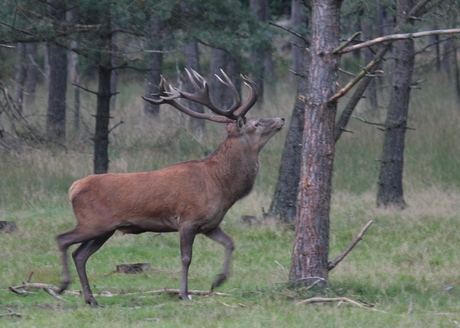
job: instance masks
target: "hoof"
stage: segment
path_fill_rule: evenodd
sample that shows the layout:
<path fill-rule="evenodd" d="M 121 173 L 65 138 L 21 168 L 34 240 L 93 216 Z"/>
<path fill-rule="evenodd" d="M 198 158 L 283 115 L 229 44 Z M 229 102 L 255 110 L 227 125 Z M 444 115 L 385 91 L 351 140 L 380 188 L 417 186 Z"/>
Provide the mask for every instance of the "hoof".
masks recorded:
<path fill-rule="evenodd" d="M 89 305 L 94 308 L 99 307 L 99 305 L 97 301 L 93 298 L 92 299 L 86 300 L 85 301 L 86 304 Z"/>
<path fill-rule="evenodd" d="M 211 292 L 214 291 L 215 288 L 219 286 L 227 280 L 227 275 L 223 274 L 219 274 L 217 278 L 213 283 L 211 287 Z"/>
<path fill-rule="evenodd" d="M 59 290 L 57 292 L 59 295 L 63 293 L 67 288 L 70 282 L 63 282 L 59 288 Z"/>
<path fill-rule="evenodd" d="M 179 295 L 179 299 L 183 300 L 187 300 L 191 301 L 192 300 L 192 296 L 191 295 L 187 295 L 184 297 L 183 295 Z"/>

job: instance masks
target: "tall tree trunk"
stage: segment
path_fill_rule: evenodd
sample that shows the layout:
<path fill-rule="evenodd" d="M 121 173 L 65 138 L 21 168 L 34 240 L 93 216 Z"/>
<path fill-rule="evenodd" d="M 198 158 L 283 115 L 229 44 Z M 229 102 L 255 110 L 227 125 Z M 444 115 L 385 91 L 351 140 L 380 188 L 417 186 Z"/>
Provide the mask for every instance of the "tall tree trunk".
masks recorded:
<path fill-rule="evenodd" d="M 292 256 L 292 264 L 289 276 L 291 282 L 304 286 L 309 285 L 320 279 L 319 287 L 326 287 L 328 275 L 329 231 L 329 219 L 333 162 L 335 149 L 334 142 L 335 119 L 337 108 L 337 102 L 329 102 L 330 98 L 335 92 L 340 56 L 331 53 L 339 45 L 340 27 L 340 14 L 341 0 L 313 0 L 310 38 L 311 42 L 310 49 L 311 54 L 309 66 L 310 70 L 308 78 L 307 92 L 304 96 L 305 102 L 305 116 L 303 134 L 303 143 L 297 213 L 295 220 L 296 224 L 295 241 Z"/>
<path fill-rule="evenodd" d="M 48 101 L 47 122 L 47 135 L 50 140 L 54 140 L 60 142 L 64 142 L 66 133 L 66 104 L 67 82 L 67 50 L 58 45 L 51 43 L 49 46 L 50 70 L 50 75 Z"/>
<path fill-rule="evenodd" d="M 443 45 L 443 53 L 442 62 L 441 62 L 443 70 L 446 75 L 449 79 L 452 75 L 452 67 L 454 59 L 454 53 L 455 55 L 453 44 L 453 40 L 454 38 L 449 36 L 444 42 Z"/>
<path fill-rule="evenodd" d="M 224 50 L 212 48 L 211 53 L 210 73 L 211 77 L 210 82 L 210 93 L 214 102 L 216 106 L 227 108 L 233 104 L 233 96 L 227 87 L 226 87 L 216 79 L 214 74 L 221 75 L 220 69 L 223 69 L 232 81 L 234 84 L 238 92 L 241 90 L 241 79 L 238 77 L 239 73 L 235 62 L 231 56 Z"/>
<path fill-rule="evenodd" d="M 377 206 L 382 207 L 392 206 L 403 209 L 405 205 L 402 182 L 403 174 L 405 135 L 406 131 L 410 94 L 410 88 L 415 56 L 414 43 L 412 39 L 408 39 L 395 42 L 396 53 L 395 56 L 395 65 L 390 100 L 385 124 L 384 139 L 382 154 L 380 162 L 380 171 L 378 183 Z M 407 13 L 413 8 L 413 0 L 397 0 L 397 26 L 402 26 L 406 19 Z"/>
<path fill-rule="evenodd" d="M 103 15 L 101 19 L 101 29 L 99 43 L 98 84 L 97 101 L 96 124 L 94 139 L 94 174 L 107 173 L 109 164 L 108 150 L 109 140 L 110 103 L 111 95 L 112 97 L 111 88 L 112 62 L 111 50 L 112 48 L 111 21 L 111 15 L 109 7 Z"/>
<path fill-rule="evenodd" d="M 162 49 L 161 34 L 163 27 L 163 23 L 159 17 L 151 16 L 148 23 L 149 35 L 147 45 L 149 49 L 148 58 L 148 66 L 146 90 L 146 96 L 149 97 L 153 94 L 158 93 L 159 91 L 158 87 L 160 83 L 163 64 L 163 54 Z M 158 116 L 159 112 L 159 105 L 152 104 L 148 102 L 144 102 L 144 112 L 151 116 Z"/>
<path fill-rule="evenodd" d="M 80 73 L 78 65 L 79 61 L 79 58 L 77 53 L 73 51 L 69 51 L 68 58 L 68 70 L 72 87 L 74 101 L 73 110 L 73 126 L 75 135 L 79 136 L 80 128 Z M 78 9 L 74 8 L 67 13 L 67 19 L 70 24 L 78 24 Z M 77 49 L 78 43 L 76 36 L 70 40 L 70 45 L 72 49 Z"/>
<path fill-rule="evenodd" d="M 56 43 L 49 43 L 48 47 L 49 53 L 49 61 L 50 71 L 49 82 L 48 105 L 46 126 L 47 136 L 49 140 L 53 140 L 61 143 L 65 142 L 66 132 L 66 104 L 67 82 L 67 50 Z M 57 25 L 66 22 L 66 6 L 65 2 L 55 1 L 50 2 L 50 9 L 55 19 L 53 24 Z"/>
<path fill-rule="evenodd" d="M 278 179 L 269 209 L 268 213 L 263 214 L 267 217 L 274 217 L 285 223 L 293 223 L 296 216 L 298 188 L 300 179 L 300 173 L 302 146 L 302 133 L 304 125 L 305 105 L 304 98 L 301 97 L 307 94 L 307 76 L 308 72 L 305 67 L 301 72 L 302 78 L 299 84 L 296 100 L 291 117 L 289 128 L 283 149 Z"/>
<path fill-rule="evenodd" d="M 308 24 L 308 18 L 306 13 L 306 9 L 304 3 L 300 0 L 292 0 L 291 5 L 291 19 L 292 29 L 296 32 L 301 35 L 306 35 L 306 32 Z M 295 73 L 299 73 L 303 64 L 306 45 L 305 40 L 294 35 L 290 35 L 291 47 L 291 71 Z M 292 83 L 298 83 L 298 76 L 295 74 L 291 74 L 290 79 Z"/>
<path fill-rule="evenodd" d="M 78 54 L 74 52 L 69 52 L 69 72 L 72 85 L 73 94 L 74 98 L 73 115 L 73 127 L 76 135 L 78 135 L 80 130 L 80 86 L 79 88 L 80 80 L 80 74 L 78 66 Z M 77 46 L 77 40 L 71 40 L 72 46 Z"/>
<path fill-rule="evenodd" d="M 38 69 L 37 65 L 38 49 L 38 42 L 32 42 L 27 45 L 27 77 L 25 85 L 25 89 L 26 103 L 28 105 L 33 104 L 35 100 L 35 92 L 38 79 Z"/>
<path fill-rule="evenodd" d="M 18 43 L 16 47 L 17 51 L 17 58 L 15 79 L 14 98 L 16 103 L 16 107 L 20 113 L 23 109 L 24 88 L 27 74 L 26 54 L 27 55 L 26 47 L 26 43 Z"/>
<path fill-rule="evenodd" d="M 49 42 L 46 42 L 44 45 L 43 52 L 44 60 L 43 71 L 44 81 L 47 87 L 49 87 L 50 73 L 50 51 Z"/>
<path fill-rule="evenodd" d="M 455 38 L 454 47 L 454 52 L 455 50 L 454 57 L 454 64 L 455 84 L 455 91 L 457 98 L 457 99 L 460 103 L 460 74 L 459 67 L 458 63 L 457 56 L 458 51 L 460 42 L 456 39 Z"/>
<path fill-rule="evenodd" d="M 256 84 L 258 88 L 259 94 L 259 100 L 257 104 L 257 108 L 263 105 L 264 93 L 264 77 L 266 60 L 271 56 L 270 52 L 260 49 L 256 49 L 250 52 L 250 60 L 252 71 L 251 78 Z M 251 10 L 260 22 L 268 22 L 269 16 L 269 5 L 268 0 L 250 0 L 249 5 Z"/>
<path fill-rule="evenodd" d="M 190 70 L 191 69 L 200 72 L 199 57 L 198 47 L 198 43 L 195 39 L 185 45 L 184 54 L 185 52 L 185 67 Z M 191 128 L 194 132 L 198 140 L 201 140 L 205 126 L 205 120 L 197 119 L 191 117 L 190 122 Z M 194 111 L 200 113 L 204 113 L 204 108 L 201 104 L 194 102 L 189 102 L 188 107 Z M 194 88 L 190 80 L 187 77 L 184 82 L 184 89 L 188 92 L 194 93 Z"/>
<path fill-rule="evenodd" d="M 278 179 L 269 209 L 265 216 L 278 218 L 281 221 L 287 223 L 294 223 L 296 215 L 298 190 L 300 175 L 302 144 L 302 133 L 304 125 L 305 106 L 304 97 L 307 93 L 308 71 L 310 59 L 308 58 L 309 52 L 305 52 L 305 40 L 294 35 L 291 40 L 293 43 L 291 50 L 292 57 L 291 68 L 297 75 L 291 75 L 299 82 L 296 99 L 288 131 L 283 150 Z M 300 35 L 306 35 L 307 19 L 304 6 L 299 0 L 293 0 L 291 7 L 291 19 L 293 26 L 292 28 Z"/>

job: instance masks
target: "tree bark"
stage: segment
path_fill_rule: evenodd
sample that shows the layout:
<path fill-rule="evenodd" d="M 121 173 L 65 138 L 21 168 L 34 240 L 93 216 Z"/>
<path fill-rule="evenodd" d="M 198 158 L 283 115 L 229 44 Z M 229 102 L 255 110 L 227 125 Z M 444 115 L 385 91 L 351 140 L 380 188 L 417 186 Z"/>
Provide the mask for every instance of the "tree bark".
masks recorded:
<path fill-rule="evenodd" d="M 251 64 L 252 70 L 251 78 L 256 84 L 258 88 L 259 94 L 259 100 L 256 104 L 257 107 L 261 107 L 263 105 L 264 95 L 264 84 L 265 66 L 271 56 L 270 52 L 265 51 L 260 49 L 256 49 L 251 51 L 249 60 Z M 268 22 L 269 16 L 269 5 L 268 0 L 250 0 L 249 5 L 251 10 L 257 19 L 261 22 Z"/>
<path fill-rule="evenodd" d="M 395 42 L 396 53 L 395 54 L 395 63 L 391 93 L 385 126 L 383 148 L 380 163 L 380 170 L 378 182 L 377 207 L 386 207 L 390 206 L 402 209 L 405 207 L 402 182 L 403 172 L 405 137 L 409 105 L 411 81 L 415 58 L 414 41 L 410 39 Z M 413 0 L 397 0 L 397 26 L 402 26 L 406 21 L 407 14 L 413 7 Z"/>
<path fill-rule="evenodd" d="M 216 79 L 214 74 L 221 75 L 220 69 L 223 69 L 228 76 L 234 84 L 238 92 L 242 91 L 241 90 L 241 80 L 238 76 L 235 60 L 224 50 L 212 48 L 211 52 L 210 75 L 211 75 L 210 84 L 210 93 L 213 100 L 216 106 L 225 108 L 229 108 L 233 103 L 233 96 L 227 87 L 226 87 Z"/>
<path fill-rule="evenodd" d="M 48 47 L 49 53 L 49 64 L 50 68 L 48 102 L 46 129 L 48 139 L 61 143 L 65 142 L 66 132 L 66 104 L 67 82 L 67 50 L 56 43 L 49 43 Z M 53 24 L 56 31 L 59 25 L 66 22 L 66 6 L 65 2 L 55 1 L 50 1 L 50 9 L 55 19 Z"/>
<path fill-rule="evenodd" d="M 51 43 L 49 46 L 50 74 L 47 119 L 47 133 L 48 139 L 64 143 L 66 135 L 66 104 L 67 82 L 67 50 L 58 45 Z"/>
<path fill-rule="evenodd" d="M 291 19 L 292 29 L 299 34 L 305 34 L 308 24 L 308 19 L 304 3 L 300 0 L 292 0 L 291 5 Z M 291 71 L 296 73 L 300 72 L 302 66 L 303 66 L 305 50 L 307 46 L 304 39 L 298 37 L 294 35 L 290 35 L 291 47 Z M 290 76 L 291 83 L 298 83 L 298 75 L 292 73 Z"/>
<path fill-rule="evenodd" d="M 337 108 L 337 103 L 329 100 L 335 93 L 340 55 L 331 53 L 339 45 L 340 27 L 340 11 L 342 0 L 314 0 L 312 8 L 310 59 L 310 70 L 308 79 L 307 92 L 304 96 L 305 102 L 305 116 L 303 134 L 303 143 L 297 212 L 295 220 L 296 224 L 295 241 L 292 256 L 292 264 L 289 276 L 290 281 L 301 286 L 307 286 L 320 280 L 319 287 L 326 287 L 328 276 L 329 230 L 329 218 L 333 162 L 335 149 L 334 142 L 335 119 Z"/>
<path fill-rule="evenodd" d="M 96 125 L 94 139 L 94 173 L 97 174 L 107 173 L 109 164 L 108 150 L 109 140 L 110 103 L 111 95 L 112 97 L 111 88 L 112 63 L 111 48 L 112 50 L 111 18 L 110 9 L 108 8 L 101 19 L 101 29 L 99 37 L 99 43 L 98 82 L 96 121 Z"/>
<path fill-rule="evenodd" d="M 302 133 L 304 125 L 305 106 L 304 97 L 307 93 L 307 78 L 308 72 L 305 66 L 300 73 L 302 77 L 299 84 L 296 100 L 291 117 L 289 128 L 283 149 L 278 179 L 269 209 L 268 213 L 263 214 L 266 217 L 274 217 L 285 223 L 293 223 L 296 216 L 298 188 L 300 179 L 301 153 L 302 151 Z"/>

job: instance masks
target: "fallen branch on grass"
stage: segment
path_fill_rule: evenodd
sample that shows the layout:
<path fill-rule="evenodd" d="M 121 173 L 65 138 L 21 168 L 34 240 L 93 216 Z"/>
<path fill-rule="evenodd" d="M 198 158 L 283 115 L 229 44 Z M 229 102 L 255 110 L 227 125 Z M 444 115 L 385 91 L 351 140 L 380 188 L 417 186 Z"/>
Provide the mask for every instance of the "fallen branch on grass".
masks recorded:
<path fill-rule="evenodd" d="M 121 294 L 125 296 L 127 295 L 146 294 L 164 294 L 162 293 L 171 294 L 179 294 L 180 290 L 178 289 L 169 289 L 165 288 L 165 289 L 142 292 L 132 293 Z M 187 292 L 191 295 L 208 296 L 214 295 L 219 296 L 232 296 L 229 294 L 218 292 L 213 291 L 213 292 L 209 291 L 195 290 L 190 290 Z"/>
<path fill-rule="evenodd" d="M 328 263 L 328 271 L 330 271 L 336 267 L 348 254 L 356 245 L 362 238 L 365 232 L 366 232 L 373 222 L 371 219 L 364 227 L 363 227 L 357 236 L 349 246 L 335 259 L 331 262 Z"/>
<path fill-rule="evenodd" d="M 60 301 L 64 301 L 65 300 L 54 292 L 59 290 L 60 289 L 56 286 L 50 285 L 49 284 L 25 282 L 23 285 L 15 286 L 11 286 L 10 285 L 9 290 L 19 295 L 26 296 L 33 294 L 35 293 L 28 290 L 31 288 L 37 289 L 41 289 L 43 290 L 52 296 L 56 299 Z"/>
<path fill-rule="evenodd" d="M 6 313 L 0 314 L 0 317 L 12 316 L 15 317 L 22 317 L 22 314 L 20 313 L 15 312 L 9 309 L 6 310 L 10 313 Z"/>
<path fill-rule="evenodd" d="M 27 283 L 27 282 L 22 285 L 16 286 L 10 286 L 9 290 L 19 295 L 26 296 L 35 293 L 28 290 L 29 288 L 41 289 L 48 293 L 56 299 L 60 301 L 64 301 L 66 300 L 55 293 L 59 290 L 59 287 L 47 284 L 41 283 Z M 151 291 L 115 294 L 108 292 L 102 292 L 96 295 L 99 297 L 104 297 L 125 296 L 143 294 L 179 294 L 179 289 L 166 289 L 155 290 Z M 229 294 L 219 292 L 215 292 L 196 290 L 190 290 L 189 293 L 191 295 L 208 296 L 214 295 L 219 296 L 232 296 Z M 82 293 L 79 291 L 65 291 L 65 294 L 72 295 L 79 295 Z"/>
<path fill-rule="evenodd" d="M 339 306 L 343 303 L 347 303 L 358 307 L 367 310 L 382 312 L 384 313 L 385 311 L 375 309 L 372 305 L 366 304 L 361 303 L 346 297 L 327 298 L 321 297 L 312 297 L 314 298 L 305 299 L 295 304 L 298 305 L 304 304 L 319 303 L 325 303 L 338 302 L 338 306 Z"/>

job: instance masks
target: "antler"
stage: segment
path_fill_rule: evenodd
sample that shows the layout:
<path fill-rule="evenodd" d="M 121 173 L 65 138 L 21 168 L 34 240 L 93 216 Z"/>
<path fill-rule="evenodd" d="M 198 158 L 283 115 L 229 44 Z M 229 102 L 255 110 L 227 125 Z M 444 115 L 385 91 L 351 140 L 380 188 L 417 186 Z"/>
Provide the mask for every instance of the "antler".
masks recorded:
<path fill-rule="evenodd" d="M 210 97 L 208 84 L 204 78 L 194 70 L 185 69 L 195 91 L 194 93 L 189 93 L 178 89 L 170 85 L 162 75 L 158 94 L 153 94 L 156 98 L 151 98 L 143 97 L 144 100 L 157 105 L 166 103 L 171 105 L 189 116 L 200 119 L 205 119 L 216 122 L 223 123 L 230 123 L 243 117 L 255 103 L 258 97 L 257 85 L 246 76 L 240 75 L 245 84 L 250 90 L 250 94 L 245 103 L 241 106 L 241 99 L 236 88 L 228 76 L 221 70 L 223 78 L 216 75 L 220 82 L 230 89 L 233 95 L 234 100 L 232 106 L 226 110 L 221 109 L 214 105 Z M 180 97 L 203 105 L 210 109 L 215 114 L 207 114 L 195 112 L 177 101 Z"/>

